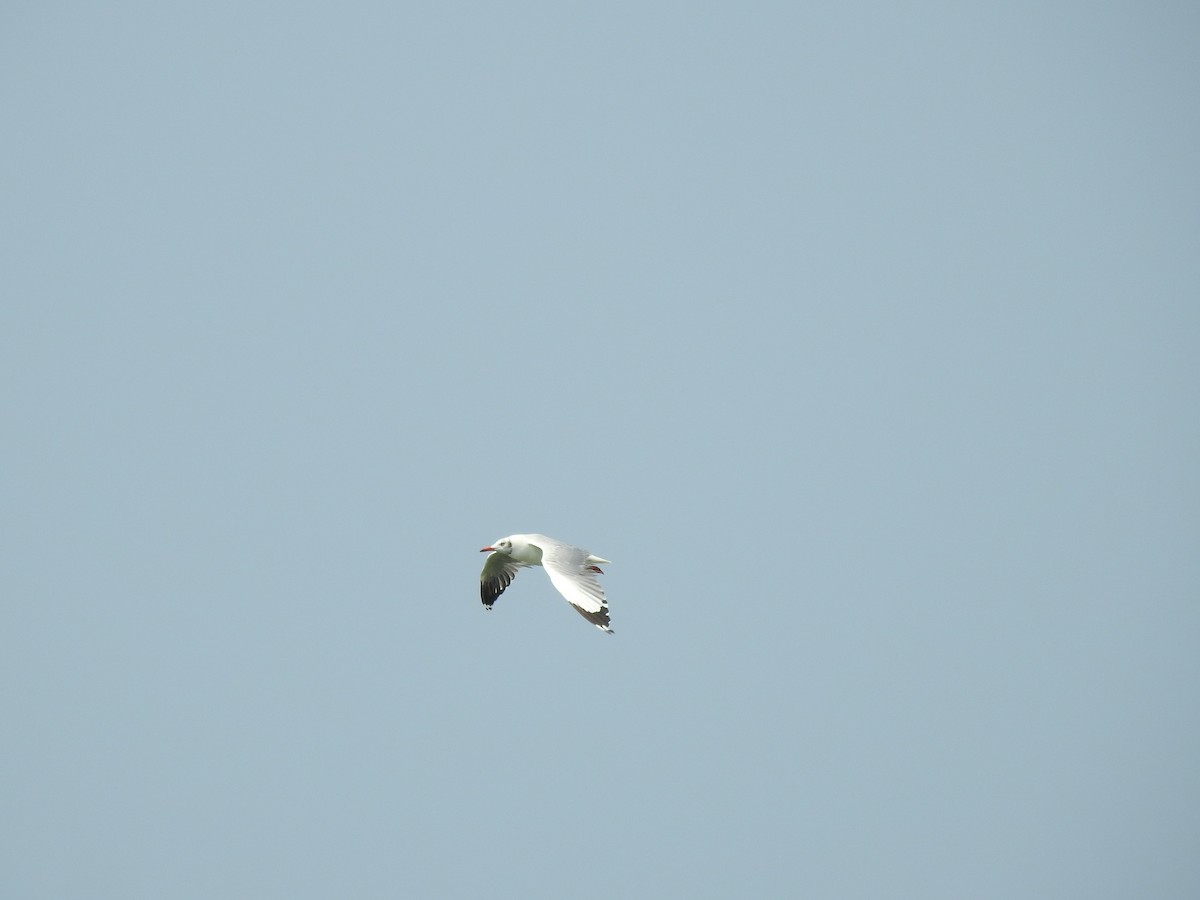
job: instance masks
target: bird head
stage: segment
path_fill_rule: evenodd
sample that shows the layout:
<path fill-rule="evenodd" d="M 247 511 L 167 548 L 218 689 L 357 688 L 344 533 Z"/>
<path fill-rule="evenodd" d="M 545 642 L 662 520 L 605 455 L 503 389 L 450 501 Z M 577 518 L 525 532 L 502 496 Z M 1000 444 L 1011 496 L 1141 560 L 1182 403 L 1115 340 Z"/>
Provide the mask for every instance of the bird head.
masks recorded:
<path fill-rule="evenodd" d="M 495 541 L 493 545 L 482 548 L 480 552 L 495 552 L 510 555 L 513 548 L 512 540 L 508 538 L 504 538 L 499 540 Z"/>

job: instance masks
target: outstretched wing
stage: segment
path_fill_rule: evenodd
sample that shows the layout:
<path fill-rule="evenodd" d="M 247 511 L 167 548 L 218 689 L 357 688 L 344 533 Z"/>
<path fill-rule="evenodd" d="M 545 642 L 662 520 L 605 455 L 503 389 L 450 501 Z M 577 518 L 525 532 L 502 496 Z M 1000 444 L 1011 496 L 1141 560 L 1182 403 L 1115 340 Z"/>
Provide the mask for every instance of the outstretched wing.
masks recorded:
<path fill-rule="evenodd" d="M 548 542 L 542 546 L 542 563 L 553 585 L 572 606 L 590 622 L 606 632 L 611 633 L 609 612 L 605 593 L 595 575 L 600 571 L 596 566 L 586 563 L 589 557 L 587 551 L 557 542 Z"/>
<path fill-rule="evenodd" d="M 481 584 L 481 598 L 485 609 L 490 610 L 494 602 L 512 582 L 522 565 L 514 561 L 509 556 L 494 552 L 487 556 L 480 576 Z"/>

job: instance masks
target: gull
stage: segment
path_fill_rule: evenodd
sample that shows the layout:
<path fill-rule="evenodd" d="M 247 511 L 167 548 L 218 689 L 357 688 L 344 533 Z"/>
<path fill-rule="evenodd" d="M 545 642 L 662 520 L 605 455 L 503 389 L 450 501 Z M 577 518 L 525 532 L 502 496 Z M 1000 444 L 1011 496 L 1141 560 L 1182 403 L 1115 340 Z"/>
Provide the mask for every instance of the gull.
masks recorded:
<path fill-rule="evenodd" d="M 489 612 L 494 602 L 512 582 L 521 567 L 542 566 L 556 589 L 583 617 L 603 631 L 611 634 L 608 606 L 604 592 L 595 576 L 603 573 L 598 564 L 611 562 L 582 549 L 540 534 L 516 534 L 495 541 L 493 545 L 482 548 L 481 552 L 489 552 L 480 575 L 482 603 Z"/>

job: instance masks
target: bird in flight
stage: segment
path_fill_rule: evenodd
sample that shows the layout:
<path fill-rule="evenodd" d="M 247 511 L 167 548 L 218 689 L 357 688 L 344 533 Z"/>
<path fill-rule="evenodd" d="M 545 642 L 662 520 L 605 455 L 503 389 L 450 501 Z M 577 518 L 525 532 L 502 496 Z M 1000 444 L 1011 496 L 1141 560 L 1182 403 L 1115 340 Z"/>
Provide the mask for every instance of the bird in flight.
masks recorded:
<path fill-rule="evenodd" d="M 611 635 L 609 612 L 605 594 L 596 577 L 603 573 L 598 564 L 611 562 L 585 550 L 540 534 L 518 534 L 502 538 L 479 552 L 489 552 L 480 575 L 482 603 L 487 610 L 512 582 L 521 567 L 542 566 L 556 589 L 585 619 Z"/>

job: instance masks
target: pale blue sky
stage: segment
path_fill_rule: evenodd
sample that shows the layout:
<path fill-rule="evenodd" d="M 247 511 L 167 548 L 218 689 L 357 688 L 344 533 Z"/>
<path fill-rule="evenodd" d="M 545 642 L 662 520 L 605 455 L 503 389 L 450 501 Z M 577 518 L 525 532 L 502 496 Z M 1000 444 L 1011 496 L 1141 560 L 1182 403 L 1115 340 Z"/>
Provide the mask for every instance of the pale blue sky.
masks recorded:
<path fill-rule="evenodd" d="M 1194 898 L 1200 891 L 1200 509 L 1197 339 L 1200 335 L 1200 11 L 1191 3 L 894 4 L 16 3 L 0 15 L 0 296 L 0 395 L 3 405 L 0 893 L 13 898 L 641 897 Z M 615 637 L 586 625 L 536 572 L 524 574 L 487 615 L 478 601 L 479 547 L 525 530 L 573 541 L 604 557 Z"/>

